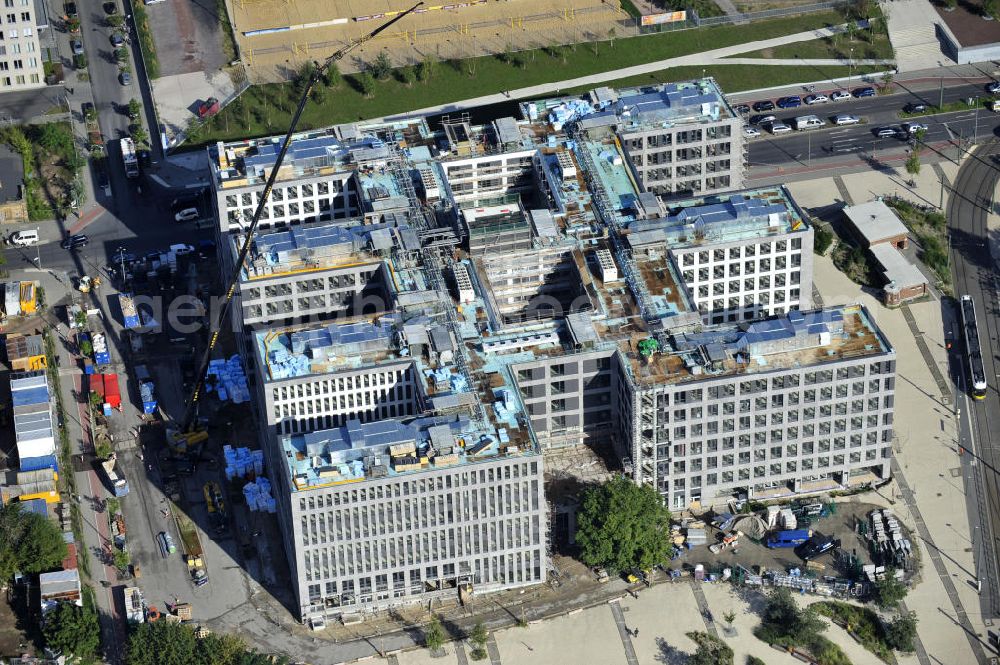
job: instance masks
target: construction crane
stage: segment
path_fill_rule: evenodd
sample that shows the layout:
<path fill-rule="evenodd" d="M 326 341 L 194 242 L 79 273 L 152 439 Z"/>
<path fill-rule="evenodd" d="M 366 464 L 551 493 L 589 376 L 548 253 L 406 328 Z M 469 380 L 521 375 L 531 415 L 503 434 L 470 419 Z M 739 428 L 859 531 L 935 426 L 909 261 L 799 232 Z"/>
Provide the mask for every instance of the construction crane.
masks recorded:
<path fill-rule="evenodd" d="M 202 393 L 211 356 L 217 344 L 222 324 L 230 308 L 244 264 L 250 252 L 256 230 L 264 208 L 268 201 L 279 171 L 313 87 L 318 83 L 329 66 L 342 58 L 354 49 L 372 39 L 417 9 L 424 2 L 419 2 L 411 8 L 399 14 L 361 38 L 346 45 L 331 55 L 322 63 L 317 62 L 303 89 L 300 101 L 294 114 L 249 225 L 246 230 L 232 273 L 227 283 L 224 299 L 212 320 L 211 335 L 196 375 L 196 382 L 187 404 L 180 430 L 168 440 L 175 449 L 182 447 L 185 451 L 190 446 L 201 443 L 207 438 L 207 434 L 196 430 L 195 425 L 198 403 Z"/>

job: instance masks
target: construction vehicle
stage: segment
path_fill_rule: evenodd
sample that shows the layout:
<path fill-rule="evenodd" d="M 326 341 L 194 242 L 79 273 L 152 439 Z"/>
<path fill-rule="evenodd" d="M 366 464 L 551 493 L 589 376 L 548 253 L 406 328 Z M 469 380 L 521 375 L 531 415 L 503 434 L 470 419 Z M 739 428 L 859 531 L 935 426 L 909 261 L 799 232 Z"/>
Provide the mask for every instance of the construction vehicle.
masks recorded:
<path fill-rule="evenodd" d="M 119 140 L 125 174 L 129 178 L 134 178 L 139 176 L 139 166 L 133 139 L 128 136 Z"/>
<path fill-rule="evenodd" d="M 261 191 L 252 217 L 246 227 L 241 245 L 231 273 L 224 285 L 225 290 L 220 307 L 213 307 L 209 341 L 205 349 L 195 377 L 194 385 L 186 404 L 183 420 L 174 427 L 167 427 L 168 444 L 177 452 L 182 447 L 190 458 L 200 457 L 201 445 L 208 435 L 197 430 L 197 412 L 209 364 L 223 328 L 222 324 L 228 314 L 246 262 L 254 242 L 257 228 L 263 212 L 270 200 L 271 193 L 312 90 L 321 80 L 330 66 L 358 47 L 368 42 L 415 11 L 424 3 L 418 1 L 414 6 L 397 14 L 369 33 L 337 50 L 324 61 L 313 63 L 315 67 L 302 89 L 301 97 L 278 151 L 264 187 Z M 124 142 L 132 139 L 122 139 L 124 156 Z"/>
<path fill-rule="evenodd" d="M 210 520 L 216 532 L 220 533 L 226 530 L 227 526 L 224 498 L 218 483 L 214 481 L 210 481 L 203 486 L 203 491 L 205 498 Z"/>
<path fill-rule="evenodd" d="M 203 557 L 203 550 L 196 525 L 185 515 L 181 511 L 174 510 L 173 513 L 179 534 L 184 553 L 184 558 L 187 564 L 192 583 L 196 586 L 201 586 L 208 582 L 208 578 Z"/>

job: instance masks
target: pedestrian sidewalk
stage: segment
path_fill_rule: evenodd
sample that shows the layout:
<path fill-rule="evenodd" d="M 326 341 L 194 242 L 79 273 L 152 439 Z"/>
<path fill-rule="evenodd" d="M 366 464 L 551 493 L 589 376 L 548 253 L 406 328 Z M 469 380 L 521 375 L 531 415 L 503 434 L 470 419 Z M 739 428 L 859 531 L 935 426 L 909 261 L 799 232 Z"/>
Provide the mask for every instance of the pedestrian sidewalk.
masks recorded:
<path fill-rule="evenodd" d="M 941 20 L 936 11 L 928 0 L 895 0 L 881 4 L 886 16 L 890 38 L 900 71 L 912 71 L 944 64 L 955 64 L 943 53 L 934 26 Z"/>

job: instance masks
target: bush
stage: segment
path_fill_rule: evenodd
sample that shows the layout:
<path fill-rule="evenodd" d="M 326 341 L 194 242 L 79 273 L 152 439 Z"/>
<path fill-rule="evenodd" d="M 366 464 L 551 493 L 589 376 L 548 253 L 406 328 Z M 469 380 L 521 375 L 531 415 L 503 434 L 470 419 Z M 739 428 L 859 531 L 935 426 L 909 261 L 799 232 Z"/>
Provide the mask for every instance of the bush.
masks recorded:
<path fill-rule="evenodd" d="M 732 649 L 720 639 L 706 633 L 694 631 L 685 634 L 698 645 L 697 651 L 688 659 L 688 665 L 734 665 L 734 654 Z"/>
<path fill-rule="evenodd" d="M 816 224 L 814 227 L 814 252 L 819 255 L 824 255 L 834 241 L 834 234 L 824 225 Z"/>
<path fill-rule="evenodd" d="M 901 614 L 897 617 L 885 627 L 885 638 L 890 648 L 901 651 L 907 652 L 911 652 L 915 650 L 914 640 L 916 636 L 917 620 L 915 613 L 911 611 L 905 614 Z"/>
<path fill-rule="evenodd" d="M 374 75 L 368 70 L 364 70 L 357 75 L 356 80 L 359 89 L 365 97 L 370 97 L 374 96 L 377 84 Z"/>
<path fill-rule="evenodd" d="M 373 76 L 379 80 L 386 80 L 391 76 L 392 70 L 392 63 L 386 51 L 381 51 L 370 66 L 370 70 Z"/>

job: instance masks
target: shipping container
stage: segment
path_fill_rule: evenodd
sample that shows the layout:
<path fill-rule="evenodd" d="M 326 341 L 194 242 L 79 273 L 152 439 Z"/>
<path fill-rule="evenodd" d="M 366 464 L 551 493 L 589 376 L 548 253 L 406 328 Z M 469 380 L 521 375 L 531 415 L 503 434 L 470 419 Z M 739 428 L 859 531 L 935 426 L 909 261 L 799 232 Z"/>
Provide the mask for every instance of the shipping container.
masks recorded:
<path fill-rule="evenodd" d="M 36 310 L 37 298 L 35 284 L 34 282 L 20 282 L 19 299 L 20 297 L 20 307 L 22 314 L 33 314 Z"/>
<path fill-rule="evenodd" d="M 116 374 L 103 374 L 104 392 L 104 396 L 105 402 L 113 408 L 117 409 L 121 409 L 121 398 L 118 378 Z"/>
<path fill-rule="evenodd" d="M 9 282 L 4 285 L 4 312 L 7 317 L 19 316 L 21 314 L 20 303 L 20 290 L 18 282 Z"/>
<path fill-rule="evenodd" d="M 146 414 L 152 414 L 156 412 L 157 408 L 157 402 L 154 393 L 154 384 L 150 382 L 140 383 L 140 390 L 141 400 L 143 404 L 143 412 Z"/>
<path fill-rule="evenodd" d="M 811 536 L 811 531 L 804 529 L 798 529 L 796 530 L 789 530 L 779 531 L 768 536 L 766 543 L 767 547 L 772 548 L 786 548 L 795 547 L 809 540 Z"/>
<path fill-rule="evenodd" d="M 34 512 L 44 517 L 48 517 L 48 509 L 46 501 L 43 499 L 30 499 L 26 500 L 22 497 L 19 501 L 22 512 Z"/>

